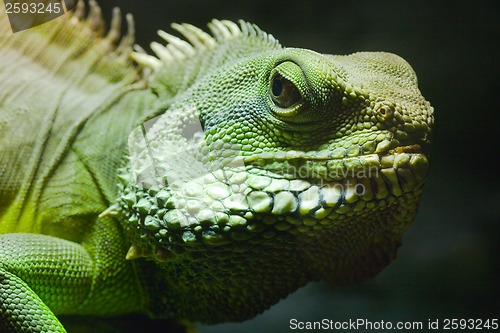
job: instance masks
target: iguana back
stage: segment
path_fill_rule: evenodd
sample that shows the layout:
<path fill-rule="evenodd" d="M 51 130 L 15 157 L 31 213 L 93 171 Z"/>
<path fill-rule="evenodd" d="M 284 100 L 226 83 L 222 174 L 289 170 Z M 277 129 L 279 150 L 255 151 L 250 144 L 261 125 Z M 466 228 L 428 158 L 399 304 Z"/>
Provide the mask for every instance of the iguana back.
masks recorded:
<path fill-rule="evenodd" d="M 105 209 L 116 196 L 116 170 L 123 157 L 127 136 L 149 110 L 141 105 L 142 97 L 137 99 L 134 92 L 145 88 L 139 70 L 133 66 L 129 57 L 133 40 L 133 33 L 116 41 L 119 28 L 115 26 L 105 39 L 98 34 L 99 26 L 93 27 L 71 15 L 65 15 L 49 23 L 12 35 L 6 15 L 1 15 L 0 56 L 2 60 L 0 76 L 0 177 L 0 233 L 25 232 L 50 234 L 77 241 L 90 228 L 89 224 Z"/>

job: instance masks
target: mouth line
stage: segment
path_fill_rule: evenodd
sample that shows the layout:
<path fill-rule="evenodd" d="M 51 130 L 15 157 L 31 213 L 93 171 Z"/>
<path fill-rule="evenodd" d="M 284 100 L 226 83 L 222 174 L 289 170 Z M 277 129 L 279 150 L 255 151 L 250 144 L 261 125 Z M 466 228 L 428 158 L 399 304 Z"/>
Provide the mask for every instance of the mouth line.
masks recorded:
<path fill-rule="evenodd" d="M 313 152 L 293 151 L 273 153 L 267 152 L 245 157 L 243 159 L 245 166 L 257 169 L 261 169 L 281 174 L 286 178 L 298 178 L 317 179 L 325 181 L 338 181 L 350 178 L 371 178 L 370 175 L 381 172 L 391 173 L 405 169 L 414 173 L 417 179 L 424 179 L 428 171 L 428 161 L 426 156 L 419 145 L 408 145 L 406 146 L 400 146 L 380 152 L 354 156 L 337 157 L 333 157 L 327 152 Z"/>
<path fill-rule="evenodd" d="M 402 146 L 396 147 L 390 150 L 389 149 L 389 153 L 394 153 L 392 154 L 399 153 L 407 153 L 418 154 L 422 153 L 422 149 L 420 145 L 416 144 L 414 144 L 412 145 Z"/>
<path fill-rule="evenodd" d="M 308 152 L 293 150 L 288 151 L 268 152 L 259 153 L 243 157 L 243 161 L 246 163 L 253 163 L 259 161 L 273 161 L 277 162 L 286 161 L 304 161 L 317 162 L 340 161 L 345 161 L 353 159 L 377 156 L 381 157 L 399 154 L 423 154 L 421 146 L 417 144 L 412 145 L 400 146 L 389 149 L 383 151 L 349 156 L 346 151 L 341 157 L 338 153 L 330 151 L 312 151 Z"/>

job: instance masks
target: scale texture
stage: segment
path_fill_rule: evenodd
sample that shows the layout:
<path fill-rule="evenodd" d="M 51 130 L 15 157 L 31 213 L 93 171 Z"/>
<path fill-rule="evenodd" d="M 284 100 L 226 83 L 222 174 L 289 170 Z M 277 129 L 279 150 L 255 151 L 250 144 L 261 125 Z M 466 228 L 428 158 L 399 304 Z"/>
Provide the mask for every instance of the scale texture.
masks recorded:
<path fill-rule="evenodd" d="M 66 332 L 57 315 L 112 316 L 140 313 L 156 318 L 211 323 L 244 320 L 255 316 L 309 281 L 323 279 L 336 286 L 370 279 L 395 258 L 402 236 L 413 221 L 427 173 L 434 110 L 418 90 L 416 75 L 408 63 L 392 53 L 364 52 L 347 55 L 327 55 L 304 49 L 283 47 L 272 35 L 247 22 L 211 21 L 207 32 L 188 24 L 172 24 L 177 36 L 161 31 L 162 43 L 151 43 L 152 55 L 134 45 L 133 19 L 127 15 L 128 34 L 120 35 L 121 14 L 116 10 L 110 28 L 105 30 L 98 5 L 92 0 L 86 9 L 81 0 L 75 11 L 40 26 L 13 34 L 5 13 L 0 14 L 0 331 L 5 332 Z"/>

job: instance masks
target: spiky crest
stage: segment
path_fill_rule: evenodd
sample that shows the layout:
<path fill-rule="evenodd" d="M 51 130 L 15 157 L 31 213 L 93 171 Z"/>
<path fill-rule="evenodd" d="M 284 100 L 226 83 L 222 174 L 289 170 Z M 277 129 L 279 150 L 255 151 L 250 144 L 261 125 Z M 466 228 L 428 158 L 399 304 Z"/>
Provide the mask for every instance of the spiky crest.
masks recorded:
<path fill-rule="evenodd" d="M 236 38 L 250 38 L 252 37 L 260 39 L 265 43 L 272 46 L 279 46 L 279 42 L 270 34 L 268 34 L 255 25 L 241 20 L 239 21 L 239 25 L 234 22 L 227 20 L 217 20 L 215 19 L 208 23 L 208 27 L 211 33 L 209 34 L 202 30 L 192 25 L 184 23 L 180 24 L 175 23 L 170 26 L 183 36 L 186 40 L 180 38 L 159 29 L 158 34 L 167 44 L 163 45 L 157 42 L 152 42 L 150 46 L 155 55 L 148 54 L 141 48 L 136 46 L 131 58 L 138 64 L 156 71 L 175 62 L 190 58 L 203 51 L 214 48 L 219 45 Z"/>
<path fill-rule="evenodd" d="M 113 11 L 109 30 L 104 38 L 110 45 L 115 45 L 114 51 L 115 55 L 129 57 L 131 51 L 134 45 L 135 39 L 135 23 L 132 14 L 126 14 L 125 16 L 127 27 L 127 31 L 125 35 L 121 34 L 122 20 L 121 10 L 116 6 Z M 74 12 L 71 17 L 71 22 L 76 25 L 79 24 L 84 24 L 99 35 L 103 37 L 106 32 L 105 25 L 105 21 L 102 14 L 102 10 L 95 0 L 89 0 L 89 8 L 87 16 L 85 1 L 78 1 L 77 5 Z"/>
<path fill-rule="evenodd" d="M 122 15 L 119 8 L 114 8 L 109 28 L 106 33 L 106 24 L 101 9 L 95 0 L 88 0 L 88 7 L 85 1 L 78 1 L 75 9 L 67 14 L 55 20 L 62 23 L 57 24 L 58 29 L 68 29 L 70 25 L 75 34 L 79 34 L 81 30 L 91 31 L 109 51 L 108 56 L 120 63 L 126 63 L 131 58 L 135 64 L 144 69 L 142 75 L 147 77 L 149 73 L 154 72 L 173 63 L 190 58 L 203 51 L 216 48 L 217 46 L 237 38 L 258 38 L 265 44 L 271 46 L 279 46 L 279 42 L 271 35 L 263 31 L 256 25 L 240 20 L 236 23 L 232 21 L 215 19 L 207 24 L 210 34 L 197 27 L 186 23 L 174 23 L 170 26 L 181 35 L 184 39 L 175 36 L 162 30 L 157 31 L 160 38 L 167 43 L 153 42 L 149 44 L 154 54 L 149 54 L 140 46 L 135 44 L 135 24 L 132 14 L 125 14 L 127 32 L 123 35 L 121 31 L 122 23 Z M 8 21 L 4 17 L 0 30 L 3 34 L 9 31 Z"/>
<path fill-rule="evenodd" d="M 95 0 L 89 0 L 87 6 L 85 1 L 78 1 L 75 9 L 51 21 L 17 33 L 12 33 L 6 13 L 0 11 L 0 47 L 5 48 L 17 49 L 28 57 L 38 57 L 34 61 L 44 65 L 48 70 L 59 71 L 63 66 L 70 67 L 69 60 L 80 64 L 79 68 L 97 65 L 103 68 L 108 67 L 110 73 L 131 73 L 139 74 L 130 57 L 135 40 L 135 27 L 133 17 L 129 13 L 125 16 L 127 24 L 127 30 L 126 34 L 121 34 L 122 16 L 118 8 L 114 8 L 109 30 L 107 32 L 101 9 Z M 72 70 L 68 70 L 64 75 L 71 75 Z M 95 57 L 96 54 L 102 54 L 102 57 Z M 112 80 L 118 79 L 115 75 Z M 140 74 L 136 77 L 140 80 Z"/>

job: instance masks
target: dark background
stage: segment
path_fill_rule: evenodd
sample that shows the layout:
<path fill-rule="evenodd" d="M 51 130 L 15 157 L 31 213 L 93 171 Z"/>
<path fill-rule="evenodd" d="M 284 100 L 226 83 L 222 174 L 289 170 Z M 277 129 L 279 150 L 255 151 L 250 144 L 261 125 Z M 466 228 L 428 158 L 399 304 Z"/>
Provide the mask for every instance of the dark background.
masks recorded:
<path fill-rule="evenodd" d="M 107 1 L 101 0 L 103 11 L 108 22 L 112 6 L 120 6 L 124 12 L 131 12 L 135 16 L 138 43 L 146 48 L 151 40 L 161 41 L 154 33 L 158 28 L 170 31 L 169 24 L 173 22 L 187 22 L 202 27 L 213 18 L 251 21 L 276 37 L 286 46 L 309 48 L 324 53 L 344 54 L 360 51 L 389 51 L 404 57 L 417 71 L 421 91 L 435 108 L 436 121 L 431 172 L 416 221 L 405 236 L 397 260 L 374 279 L 363 284 L 347 288 L 331 288 L 322 283 L 311 283 L 255 319 L 242 323 L 200 327 L 201 332 L 289 332 L 289 319 L 311 321 L 326 318 L 339 321 L 362 318 L 374 321 L 422 321 L 426 324 L 428 319 L 461 318 L 498 318 L 500 313 L 499 288 L 499 252 L 500 193 L 497 161 L 500 148 L 497 85 L 498 69 L 494 49 L 498 49 L 500 16 L 494 1 L 455 2 L 449 1 L 309 1 L 262 0 L 250 1 Z"/>

